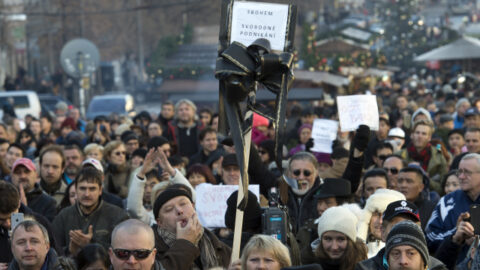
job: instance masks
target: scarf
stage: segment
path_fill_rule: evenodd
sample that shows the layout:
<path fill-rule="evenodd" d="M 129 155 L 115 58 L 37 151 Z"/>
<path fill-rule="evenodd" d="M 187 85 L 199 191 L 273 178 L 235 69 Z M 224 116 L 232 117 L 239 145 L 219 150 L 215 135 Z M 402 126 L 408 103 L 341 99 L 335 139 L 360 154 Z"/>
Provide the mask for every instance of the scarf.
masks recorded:
<path fill-rule="evenodd" d="M 418 152 L 417 151 L 413 144 L 410 144 L 408 148 L 407 149 L 409 157 L 413 160 L 419 162 L 422 168 L 426 171 L 427 171 L 429 160 L 430 162 L 431 156 L 431 145 L 432 144 L 428 143 L 425 148 Z"/>
<path fill-rule="evenodd" d="M 209 236 L 204 232 L 204 228 L 202 227 L 201 237 L 199 239 L 195 244 L 200 250 L 200 259 L 201 265 L 200 267 L 196 264 L 198 260 L 196 260 L 191 269 L 193 270 L 208 269 L 220 266 L 222 266 L 221 262 L 220 262 L 218 257 L 214 246 Z M 157 226 L 157 231 L 159 235 L 166 244 L 170 247 L 173 245 L 176 240 L 176 234 L 168 231 Z"/>

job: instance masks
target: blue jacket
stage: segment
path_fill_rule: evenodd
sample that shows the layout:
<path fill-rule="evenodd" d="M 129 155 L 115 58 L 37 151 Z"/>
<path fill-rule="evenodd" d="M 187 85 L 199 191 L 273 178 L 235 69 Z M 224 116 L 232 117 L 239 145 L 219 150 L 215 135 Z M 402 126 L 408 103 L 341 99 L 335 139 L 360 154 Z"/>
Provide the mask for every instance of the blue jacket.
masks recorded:
<path fill-rule="evenodd" d="M 448 238 L 456 232 L 456 226 L 457 220 L 461 213 L 468 212 L 472 203 L 480 204 L 480 197 L 473 202 L 463 190 L 457 190 L 442 197 L 436 206 L 429 220 L 425 230 L 427 243 L 430 251 L 435 252 L 444 239 Z M 466 254 L 466 250 L 464 250 L 458 259 L 462 260 Z M 469 249 L 466 245 L 463 249 Z"/>

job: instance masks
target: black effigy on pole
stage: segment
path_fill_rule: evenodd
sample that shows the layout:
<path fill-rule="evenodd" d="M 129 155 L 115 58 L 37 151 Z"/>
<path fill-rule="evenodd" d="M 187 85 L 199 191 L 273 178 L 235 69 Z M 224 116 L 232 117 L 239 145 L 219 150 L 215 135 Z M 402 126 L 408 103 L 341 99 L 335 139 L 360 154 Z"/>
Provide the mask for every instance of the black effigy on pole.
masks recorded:
<path fill-rule="evenodd" d="M 219 132 L 232 137 L 241 174 L 238 194 L 233 247 L 231 261 L 239 258 L 243 216 L 243 211 L 247 204 L 248 182 L 248 166 L 251 142 L 252 121 L 254 112 L 264 116 L 274 122 L 275 132 L 275 159 L 278 167 L 281 171 L 282 150 L 280 138 L 282 138 L 284 129 L 287 95 L 293 81 L 293 43 L 295 31 L 296 13 L 296 6 L 291 5 L 225 0 L 222 3 L 218 54 L 215 75 L 219 82 Z M 274 112 L 270 112 L 255 102 L 255 96 L 259 83 L 276 95 L 276 102 Z"/>

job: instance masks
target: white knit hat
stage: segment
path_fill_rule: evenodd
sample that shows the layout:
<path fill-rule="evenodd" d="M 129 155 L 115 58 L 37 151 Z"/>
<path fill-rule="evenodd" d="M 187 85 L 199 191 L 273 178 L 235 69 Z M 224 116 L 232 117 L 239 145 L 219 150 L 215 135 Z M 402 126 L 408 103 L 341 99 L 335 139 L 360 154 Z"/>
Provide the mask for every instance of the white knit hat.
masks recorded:
<path fill-rule="evenodd" d="M 336 206 L 327 209 L 322 215 L 319 219 L 318 226 L 318 233 L 320 240 L 324 232 L 331 231 L 336 231 L 344 234 L 354 242 L 356 241 L 356 229 L 357 219 L 355 215 L 348 209 L 344 207 L 340 206 Z"/>
<path fill-rule="evenodd" d="M 362 215 L 359 221 L 357 230 L 358 234 L 358 237 L 365 241 L 367 240 L 369 226 L 372 215 L 375 212 L 383 213 L 389 204 L 395 201 L 402 200 L 406 200 L 405 195 L 397 191 L 388 189 L 379 189 L 368 198 L 365 206 L 363 210 Z"/>

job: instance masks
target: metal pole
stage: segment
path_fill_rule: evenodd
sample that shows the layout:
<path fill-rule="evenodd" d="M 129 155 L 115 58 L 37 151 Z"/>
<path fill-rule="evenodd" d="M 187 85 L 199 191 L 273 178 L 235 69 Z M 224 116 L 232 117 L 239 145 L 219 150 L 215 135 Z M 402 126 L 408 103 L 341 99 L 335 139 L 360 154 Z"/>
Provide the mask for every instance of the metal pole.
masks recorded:
<path fill-rule="evenodd" d="M 141 0 L 137 0 L 137 8 L 138 8 L 136 12 L 137 32 L 138 48 L 138 55 L 139 75 L 139 80 L 142 81 L 144 80 L 144 58 L 143 37 L 143 25 L 140 7 L 141 7 Z"/>

